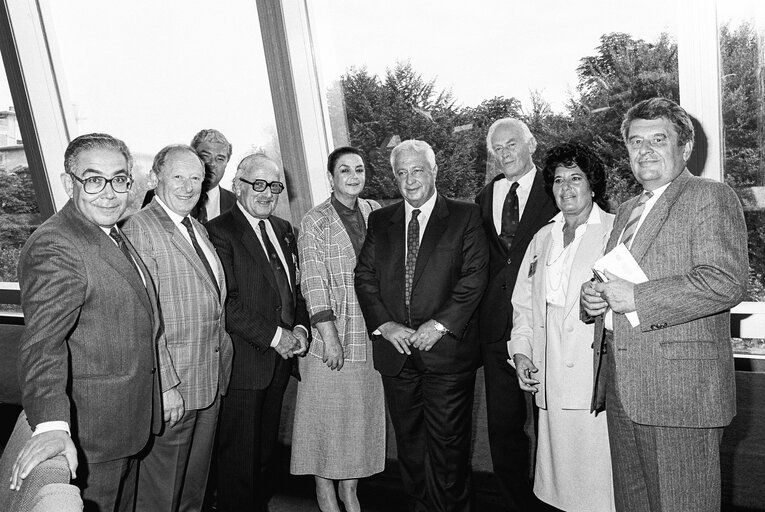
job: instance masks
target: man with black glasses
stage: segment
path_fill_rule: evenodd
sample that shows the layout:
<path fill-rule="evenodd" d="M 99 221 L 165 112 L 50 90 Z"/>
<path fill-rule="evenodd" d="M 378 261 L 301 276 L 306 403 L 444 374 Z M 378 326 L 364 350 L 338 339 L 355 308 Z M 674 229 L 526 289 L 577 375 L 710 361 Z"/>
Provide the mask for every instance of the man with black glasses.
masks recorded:
<path fill-rule="evenodd" d="M 35 231 L 22 249 L 18 270 L 26 329 L 20 343 L 19 370 L 24 409 L 34 433 L 14 465 L 11 487 L 18 490 L 34 465 L 62 453 L 67 459 L 75 484 L 81 488 L 86 510 L 133 511 L 138 454 L 161 425 L 155 354 L 159 326 L 158 311 L 151 276 L 131 244 L 124 239 L 116 224 L 127 208 L 131 177 L 132 157 L 124 142 L 106 134 L 89 134 L 75 138 L 66 149 L 62 181 L 70 201 Z"/>
<path fill-rule="evenodd" d="M 294 232 L 289 222 L 273 215 L 284 186 L 278 165 L 263 154 L 254 154 L 244 158 L 237 168 L 233 186 L 237 199 L 236 206 L 210 222 L 207 228 L 225 269 L 229 295 L 226 305 L 227 329 L 232 338 L 236 353 L 229 391 L 223 402 L 218 435 L 218 511 L 266 510 L 272 487 L 269 468 L 273 449 L 276 443 L 283 395 L 293 368 L 293 356 L 303 354 L 307 347 L 308 317 L 304 301 L 297 288 L 297 254 Z"/>
<path fill-rule="evenodd" d="M 141 461 L 138 488 L 137 511 L 201 511 L 207 481 L 220 404 L 220 395 L 225 393 L 230 376 L 233 352 L 230 338 L 225 330 L 225 311 L 226 289 L 223 269 L 203 226 L 189 215 L 198 200 L 205 174 L 203 163 L 191 147 L 183 145 L 172 145 L 164 148 L 155 156 L 150 177 L 156 184 L 156 194 L 151 203 L 128 219 L 123 229 L 143 259 L 156 285 L 169 357 L 160 362 L 165 427 Z"/>

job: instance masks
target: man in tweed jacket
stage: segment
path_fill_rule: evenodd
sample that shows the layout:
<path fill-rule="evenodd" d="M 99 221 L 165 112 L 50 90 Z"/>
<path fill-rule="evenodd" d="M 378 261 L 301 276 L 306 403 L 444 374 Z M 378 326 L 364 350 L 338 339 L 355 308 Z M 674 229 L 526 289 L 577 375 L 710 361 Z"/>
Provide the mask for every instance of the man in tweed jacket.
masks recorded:
<path fill-rule="evenodd" d="M 147 266 L 157 289 L 167 345 L 172 364 L 160 364 L 160 379 L 163 393 L 165 428 L 156 438 L 141 462 L 137 503 L 137 510 L 200 510 L 204 496 L 220 402 L 219 396 L 226 391 L 231 371 L 233 351 L 231 340 L 225 329 L 225 308 L 226 289 L 223 268 L 203 226 L 189 216 L 199 197 L 204 177 L 204 166 L 195 152 L 188 146 L 174 145 L 162 149 L 155 157 L 150 178 L 157 181 L 156 196 L 149 205 L 129 218 L 123 229 Z"/>
<path fill-rule="evenodd" d="M 655 98 L 636 104 L 627 114 L 621 127 L 633 173 L 646 192 L 620 206 L 606 251 L 623 242 L 648 277 L 648 282 L 633 284 L 606 271 L 607 283 L 585 283 L 582 288 L 582 303 L 589 316 L 595 316 L 596 379 L 605 379 L 605 397 L 613 467 L 617 511 L 711 512 L 720 510 L 720 481 L 719 448 L 723 430 L 735 413 L 735 379 L 730 334 L 730 309 L 745 297 L 748 268 L 746 231 L 741 204 L 729 186 L 694 176 L 684 167 L 692 151 L 694 131 L 689 116 L 680 106 L 667 99 Z M 625 316 L 635 311 L 640 323 L 633 327 Z M 602 396 L 596 396 L 592 407 L 600 408 Z"/>

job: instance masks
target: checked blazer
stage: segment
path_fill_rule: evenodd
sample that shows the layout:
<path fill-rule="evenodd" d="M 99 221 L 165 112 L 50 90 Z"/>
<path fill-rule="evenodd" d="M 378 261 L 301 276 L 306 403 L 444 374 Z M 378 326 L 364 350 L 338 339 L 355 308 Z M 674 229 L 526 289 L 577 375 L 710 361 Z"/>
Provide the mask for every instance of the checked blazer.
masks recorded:
<path fill-rule="evenodd" d="M 217 257 L 209 264 L 218 268 L 220 298 L 210 277 L 191 244 L 182 234 L 155 198 L 148 206 L 129 217 L 121 229 L 133 244 L 148 268 L 156 287 L 163 320 L 164 334 L 171 361 L 169 365 L 160 365 L 163 392 L 172 387 L 172 381 L 180 381 L 177 388 L 183 397 L 186 409 L 197 410 L 209 406 L 218 394 L 225 394 L 230 377 L 233 353 L 231 340 L 225 329 L 225 307 L 226 289 L 222 264 Z M 215 256 L 215 251 L 203 226 L 192 218 L 192 224 L 199 235 L 198 242 L 207 246 Z"/>

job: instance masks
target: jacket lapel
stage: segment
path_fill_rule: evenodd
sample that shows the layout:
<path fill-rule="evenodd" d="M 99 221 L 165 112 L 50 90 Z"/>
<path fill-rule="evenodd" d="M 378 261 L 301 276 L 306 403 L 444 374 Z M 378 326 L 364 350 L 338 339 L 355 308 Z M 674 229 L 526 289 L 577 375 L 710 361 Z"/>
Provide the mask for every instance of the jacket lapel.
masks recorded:
<path fill-rule="evenodd" d="M 518 227 L 513 240 L 513 245 L 527 246 L 528 242 L 535 233 L 535 229 L 537 217 L 540 213 L 540 205 L 544 204 L 546 197 L 544 181 L 541 171 L 536 170 L 534 179 L 524 211 L 520 219 Z"/>
<path fill-rule="evenodd" d="M 448 225 L 448 217 L 449 213 L 444 198 L 439 194 L 437 197 L 430 219 L 429 219 L 419 247 L 412 286 L 414 288 L 422 274 L 430 258 L 430 256 Z"/>
<path fill-rule="evenodd" d="M 291 285 L 291 290 L 294 299 L 296 291 L 296 273 L 295 258 L 293 248 L 287 242 L 287 237 L 289 233 L 294 239 L 294 233 L 292 233 L 285 228 L 290 224 L 278 222 L 271 222 L 272 226 L 276 235 L 289 272 L 289 278 Z"/>
<path fill-rule="evenodd" d="M 607 241 L 607 237 L 609 232 L 604 221 L 604 215 L 601 211 L 600 216 L 601 224 L 588 224 L 585 232 L 579 244 L 571 269 L 566 296 L 565 315 L 568 316 L 573 312 L 574 308 L 579 302 L 580 295 L 579 291 L 582 284 L 590 279 L 592 275 L 591 262 L 596 261 L 603 253 L 603 249 Z"/>
<path fill-rule="evenodd" d="M 405 284 L 405 238 L 406 234 L 405 227 L 405 216 L 404 201 L 401 201 L 398 206 L 391 215 L 386 233 L 388 239 L 386 244 L 384 239 L 377 249 L 381 254 L 386 253 L 390 255 L 380 261 L 386 261 L 388 266 L 388 271 L 382 274 L 392 276 L 393 282 L 398 287 L 402 306 L 404 302 Z"/>
<path fill-rule="evenodd" d="M 340 249 L 344 256 L 350 260 L 355 262 L 356 256 L 349 236 L 344 226 L 339 214 L 334 207 L 330 203 L 329 207 L 330 211 L 330 219 L 329 229 L 332 236 L 329 239 L 336 241 L 340 247 Z M 360 209 L 361 207 L 362 199 L 359 199 L 357 204 Z"/>
<path fill-rule="evenodd" d="M 247 251 L 256 262 L 258 267 L 266 278 L 273 289 L 278 292 L 278 287 L 268 258 L 253 228 L 249 223 L 237 206 L 231 210 L 236 224 L 241 235 L 241 241 Z"/>

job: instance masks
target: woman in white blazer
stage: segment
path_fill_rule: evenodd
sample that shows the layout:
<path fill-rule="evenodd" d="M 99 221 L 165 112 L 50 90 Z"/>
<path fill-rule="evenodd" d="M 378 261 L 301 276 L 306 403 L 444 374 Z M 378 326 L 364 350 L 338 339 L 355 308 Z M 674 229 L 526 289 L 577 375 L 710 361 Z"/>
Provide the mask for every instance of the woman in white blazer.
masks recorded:
<path fill-rule="evenodd" d="M 508 347 L 522 389 L 533 394 L 539 410 L 538 438 L 534 486 L 534 492 L 543 501 L 562 510 L 573 512 L 605 512 L 614 510 L 610 456 L 605 415 L 590 415 L 590 405 L 593 377 L 593 325 L 580 321 L 579 292 L 581 284 L 592 277 L 592 265 L 602 255 L 612 227 L 614 216 L 606 212 L 606 175 L 601 160 L 591 149 L 579 143 L 566 143 L 551 149 L 546 156 L 543 173 L 546 184 L 561 211 L 534 236 L 525 254 L 512 297 L 513 327 Z"/>

